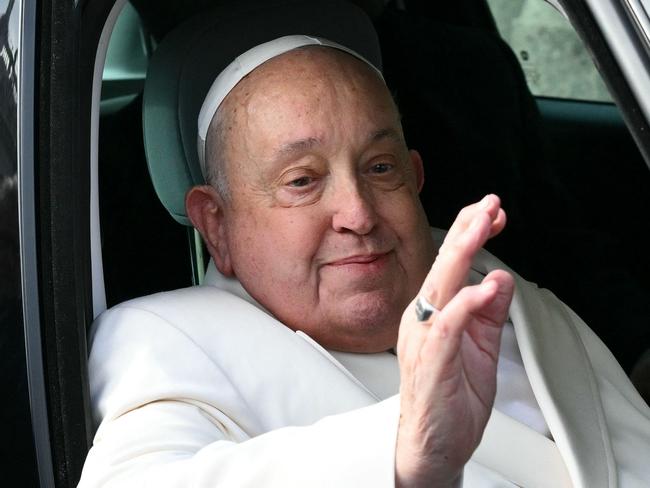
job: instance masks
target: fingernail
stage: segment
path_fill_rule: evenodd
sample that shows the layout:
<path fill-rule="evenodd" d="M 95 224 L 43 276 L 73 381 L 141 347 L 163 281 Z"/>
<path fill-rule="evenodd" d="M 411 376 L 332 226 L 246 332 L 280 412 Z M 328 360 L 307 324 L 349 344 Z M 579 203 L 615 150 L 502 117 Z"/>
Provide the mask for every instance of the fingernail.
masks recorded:
<path fill-rule="evenodd" d="M 482 208 L 486 208 L 489 207 L 491 198 L 490 199 L 490 195 L 486 195 L 481 201 L 481 206 Z"/>

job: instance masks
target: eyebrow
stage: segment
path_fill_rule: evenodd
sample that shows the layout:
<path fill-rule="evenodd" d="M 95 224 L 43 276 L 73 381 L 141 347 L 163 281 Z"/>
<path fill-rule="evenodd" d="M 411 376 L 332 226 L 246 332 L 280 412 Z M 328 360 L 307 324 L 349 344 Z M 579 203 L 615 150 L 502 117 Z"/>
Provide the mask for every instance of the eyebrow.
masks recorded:
<path fill-rule="evenodd" d="M 288 157 L 298 153 L 305 152 L 322 143 L 321 139 L 314 137 L 309 137 L 283 144 L 276 153 L 281 157 Z M 384 139 L 391 139 L 397 142 L 402 142 L 402 137 L 399 132 L 392 128 L 383 128 L 370 133 L 368 140 L 370 143 L 378 142 Z"/>
<path fill-rule="evenodd" d="M 309 137 L 307 138 L 301 139 L 284 144 L 278 149 L 278 154 L 282 156 L 289 156 L 293 154 L 306 151 L 321 143 L 320 139 L 313 137 Z"/>
<path fill-rule="evenodd" d="M 402 137 L 400 133 L 393 128 L 385 128 L 372 132 L 369 138 L 370 142 L 377 142 L 383 139 L 391 139 L 397 142 L 402 142 Z"/>

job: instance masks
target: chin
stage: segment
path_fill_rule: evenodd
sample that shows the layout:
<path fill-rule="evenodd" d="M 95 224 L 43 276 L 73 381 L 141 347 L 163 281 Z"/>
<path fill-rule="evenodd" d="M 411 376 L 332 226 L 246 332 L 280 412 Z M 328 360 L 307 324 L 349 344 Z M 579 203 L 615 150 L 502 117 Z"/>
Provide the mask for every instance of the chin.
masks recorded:
<path fill-rule="evenodd" d="M 337 331 L 334 335 L 330 333 L 320 341 L 325 347 L 343 351 L 369 353 L 385 351 L 396 346 L 400 322 L 405 305 L 395 302 L 394 298 L 390 300 L 367 297 L 363 297 L 340 305 L 335 316 L 332 321 L 333 325 L 329 327 L 327 332 Z"/>

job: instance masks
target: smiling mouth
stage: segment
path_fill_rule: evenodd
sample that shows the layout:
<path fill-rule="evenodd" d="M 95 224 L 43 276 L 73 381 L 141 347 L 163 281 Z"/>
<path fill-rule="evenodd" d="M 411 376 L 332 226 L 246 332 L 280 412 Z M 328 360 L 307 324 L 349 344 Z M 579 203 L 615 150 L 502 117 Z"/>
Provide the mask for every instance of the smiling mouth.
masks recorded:
<path fill-rule="evenodd" d="M 368 264 L 373 263 L 386 257 L 390 253 L 386 252 L 387 253 L 379 253 L 358 255 L 352 256 L 339 260 L 334 261 L 328 264 L 331 266 L 341 266 L 357 264 Z"/>

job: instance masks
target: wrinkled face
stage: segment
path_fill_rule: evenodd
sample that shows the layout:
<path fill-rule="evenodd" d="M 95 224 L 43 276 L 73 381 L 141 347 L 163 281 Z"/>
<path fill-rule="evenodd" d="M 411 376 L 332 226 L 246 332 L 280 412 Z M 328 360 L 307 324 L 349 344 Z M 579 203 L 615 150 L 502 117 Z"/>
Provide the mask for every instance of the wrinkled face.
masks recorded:
<path fill-rule="evenodd" d="M 224 208 L 225 240 L 233 272 L 248 292 L 288 327 L 305 332 L 326 347 L 345 351 L 376 352 L 395 346 L 401 314 L 420 286 L 432 262 L 434 251 L 426 218 L 417 195 L 423 179 L 419 155 L 406 149 L 397 111 L 385 85 L 371 69 L 354 57 L 329 48 L 297 49 L 267 62 L 238 84 L 221 107 L 230 114 L 225 130 L 226 172 L 231 196 Z"/>

